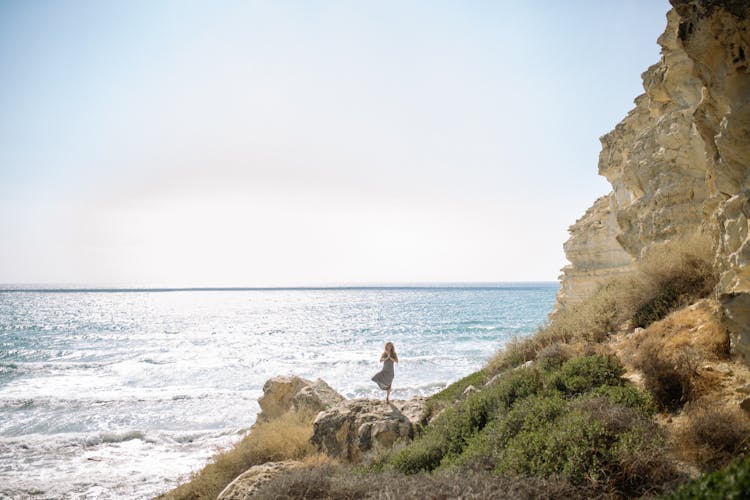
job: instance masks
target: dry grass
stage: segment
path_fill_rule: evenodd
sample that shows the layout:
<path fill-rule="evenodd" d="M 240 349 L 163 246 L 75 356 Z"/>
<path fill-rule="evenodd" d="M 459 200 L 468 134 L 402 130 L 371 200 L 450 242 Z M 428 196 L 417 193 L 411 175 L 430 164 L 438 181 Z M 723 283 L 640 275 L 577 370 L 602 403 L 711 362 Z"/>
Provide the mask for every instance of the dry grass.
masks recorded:
<path fill-rule="evenodd" d="M 488 364 L 487 371 L 492 374 L 517 366 L 527 361 L 536 359 L 541 350 L 556 344 L 568 344 L 577 353 L 585 352 L 587 345 L 595 345 L 603 342 L 629 320 L 645 326 L 664 317 L 670 312 L 685 306 L 709 295 L 717 283 L 717 275 L 713 266 L 713 246 L 709 237 L 701 233 L 695 233 L 654 246 L 641 258 L 638 271 L 629 276 L 617 277 L 601 285 L 597 291 L 577 305 L 556 312 L 548 325 L 539 328 L 533 336 L 511 341 Z M 718 354 L 726 350 L 724 345 L 715 347 Z"/>
<path fill-rule="evenodd" d="M 747 455 L 750 444 L 750 419 L 739 408 L 729 408 L 722 406 L 721 402 L 710 400 L 706 398 L 691 404 L 685 410 L 686 424 L 676 433 L 677 443 L 681 453 L 688 459 L 695 463 L 703 470 L 715 470 L 726 465 L 733 459 L 739 456 Z"/>
<path fill-rule="evenodd" d="M 315 458 L 312 446 L 309 441 L 312 434 L 312 426 L 313 416 L 302 413 L 290 412 L 274 420 L 257 423 L 246 437 L 232 448 L 218 453 L 209 464 L 192 476 L 188 482 L 162 496 L 167 499 L 213 499 L 236 477 L 252 466 L 268 462 L 309 457 L 313 463 L 322 461 L 319 457 Z"/>
<path fill-rule="evenodd" d="M 626 363 L 642 372 L 645 386 L 664 409 L 675 410 L 689 401 L 694 401 L 716 389 L 717 385 L 714 373 L 701 370 L 701 364 L 707 361 L 716 361 L 728 359 L 729 353 L 729 337 L 727 331 L 721 324 L 718 306 L 713 300 L 703 300 L 693 306 L 677 311 L 663 320 L 653 323 L 646 329 L 630 336 L 626 341 L 622 350 Z"/>
<path fill-rule="evenodd" d="M 668 354 L 677 353 L 689 349 L 696 353 L 701 359 L 713 361 L 727 359 L 729 355 L 729 334 L 721 324 L 719 304 L 712 300 L 703 300 L 690 307 L 677 311 L 663 320 L 654 323 L 643 331 L 633 336 L 630 342 L 630 349 L 635 351 L 652 350 L 656 349 Z"/>

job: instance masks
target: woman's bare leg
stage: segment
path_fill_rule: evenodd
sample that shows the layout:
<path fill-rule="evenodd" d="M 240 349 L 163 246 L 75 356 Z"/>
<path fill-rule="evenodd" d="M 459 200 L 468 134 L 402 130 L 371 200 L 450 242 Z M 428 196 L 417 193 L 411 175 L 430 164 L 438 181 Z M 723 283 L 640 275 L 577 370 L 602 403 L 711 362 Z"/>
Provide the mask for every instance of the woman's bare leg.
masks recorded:
<path fill-rule="evenodd" d="M 390 386 L 387 390 L 386 403 L 389 403 L 390 393 L 391 393 L 391 389 Z"/>

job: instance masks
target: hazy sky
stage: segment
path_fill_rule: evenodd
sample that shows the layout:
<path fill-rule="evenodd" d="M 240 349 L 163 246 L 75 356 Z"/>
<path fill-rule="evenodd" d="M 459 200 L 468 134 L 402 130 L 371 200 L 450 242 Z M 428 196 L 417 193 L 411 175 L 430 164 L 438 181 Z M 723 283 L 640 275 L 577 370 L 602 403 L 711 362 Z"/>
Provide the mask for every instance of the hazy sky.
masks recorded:
<path fill-rule="evenodd" d="M 90 1 L 4 1 L 0 2 L 0 283 L 58 283 L 184 286 L 282 285 L 345 282 L 477 281 L 555 280 L 565 262 L 562 247 L 568 228 L 610 186 L 597 175 L 598 138 L 623 118 L 642 89 L 639 75 L 659 58 L 656 39 L 666 25 L 667 0 L 475 1 Z"/>

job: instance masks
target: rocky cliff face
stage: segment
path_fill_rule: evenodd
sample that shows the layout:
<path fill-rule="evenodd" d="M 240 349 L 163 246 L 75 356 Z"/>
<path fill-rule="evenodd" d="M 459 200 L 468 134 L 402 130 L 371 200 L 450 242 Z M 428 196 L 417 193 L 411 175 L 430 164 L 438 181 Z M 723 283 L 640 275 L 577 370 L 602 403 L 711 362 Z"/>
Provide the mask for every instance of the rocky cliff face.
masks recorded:
<path fill-rule="evenodd" d="M 667 17 L 667 28 L 658 41 L 663 50 L 661 60 L 642 75 L 645 93 L 635 99 L 635 108 L 609 133 L 602 137 L 599 171 L 612 185 L 612 193 L 598 200 L 570 230 L 571 236 L 564 246 L 570 265 L 563 269 L 558 307 L 570 307 L 589 295 L 603 281 L 613 276 L 633 271 L 644 254 L 655 245 L 688 233 L 700 233 L 713 244 L 722 278 L 715 292 L 723 304 L 735 351 L 750 360 L 750 181 L 750 3 L 745 0 L 671 0 L 673 7 Z"/>

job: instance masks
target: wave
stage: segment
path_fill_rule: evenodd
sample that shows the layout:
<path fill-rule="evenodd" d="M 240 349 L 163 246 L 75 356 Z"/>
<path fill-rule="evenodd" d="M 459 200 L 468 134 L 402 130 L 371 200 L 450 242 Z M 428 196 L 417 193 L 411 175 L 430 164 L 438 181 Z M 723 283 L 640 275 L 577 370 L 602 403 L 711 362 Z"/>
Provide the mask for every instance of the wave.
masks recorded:
<path fill-rule="evenodd" d="M 92 437 L 86 440 L 86 445 L 91 446 L 106 443 L 118 443 L 137 439 L 148 442 L 156 442 L 152 440 L 147 440 L 144 431 L 132 430 L 131 431 L 119 432 L 105 432 L 98 435 L 99 436 Z"/>

